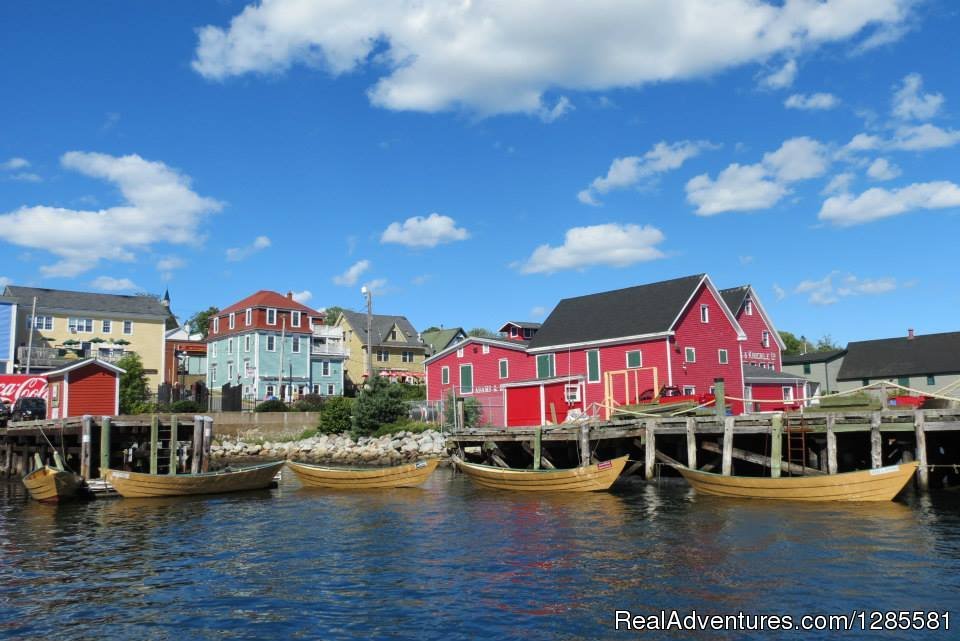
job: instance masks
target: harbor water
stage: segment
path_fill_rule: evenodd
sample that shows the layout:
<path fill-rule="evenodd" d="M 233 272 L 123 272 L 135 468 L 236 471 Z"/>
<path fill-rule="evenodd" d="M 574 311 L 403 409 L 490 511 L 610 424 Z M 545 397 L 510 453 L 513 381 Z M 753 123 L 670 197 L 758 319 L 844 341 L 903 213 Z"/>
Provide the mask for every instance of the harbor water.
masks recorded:
<path fill-rule="evenodd" d="M 247 639 L 644 639 L 849 638 L 850 632 L 616 631 L 616 611 L 647 616 L 674 609 L 680 613 L 794 615 L 886 611 L 950 611 L 950 629 L 853 633 L 863 638 L 949 639 L 960 631 L 960 494 L 912 495 L 891 503 L 813 505 L 731 500 L 695 495 L 686 485 L 626 485 L 611 492 L 580 495 L 530 495 L 480 490 L 448 469 L 441 469 L 421 488 L 369 493 L 304 490 L 287 473 L 279 488 L 263 492 L 181 499 L 101 499 L 85 504 L 50 506 L 29 502 L 18 483 L 0 485 L 0 639 L 178 640 Z"/>

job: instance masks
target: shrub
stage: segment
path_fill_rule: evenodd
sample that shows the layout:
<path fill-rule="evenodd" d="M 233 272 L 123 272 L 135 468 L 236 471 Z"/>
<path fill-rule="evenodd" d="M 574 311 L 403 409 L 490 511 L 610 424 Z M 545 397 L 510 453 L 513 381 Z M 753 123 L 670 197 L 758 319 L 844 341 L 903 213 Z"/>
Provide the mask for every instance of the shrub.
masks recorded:
<path fill-rule="evenodd" d="M 335 434 L 349 431 L 352 427 L 352 416 L 354 405 L 354 399 L 342 397 L 329 397 L 324 403 L 320 413 L 320 419 L 318 427 L 319 432 L 325 434 Z"/>
<path fill-rule="evenodd" d="M 115 364 L 126 372 L 120 375 L 119 394 L 120 414 L 129 414 L 146 413 L 138 410 L 148 403 L 149 393 L 146 375 L 140 356 L 134 352 L 128 352 Z"/>
<path fill-rule="evenodd" d="M 288 411 L 288 407 L 283 401 L 277 400 L 269 400 L 261 403 L 256 406 L 254 412 L 284 412 Z"/>
<path fill-rule="evenodd" d="M 169 410 L 173 413 L 192 413 L 201 412 L 200 407 L 197 402 L 190 400 L 180 400 L 171 404 Z"/>
<path fill-rule="evenodd" d="M 321 411 L 326 400 L 324 396 L 313 394 L 309 394 L 304 396 L 293 404 L 292 408 L 296 411 L 303 412 L 314 412 Z"/>
<path fill-rule="evenodd" d="M 354 431 L 359 435 L 368 435 L 373 433 L 382 425 L 396 422 L 406 415 L 406 403 L 403 398 L 403 392 L 398 385 L 391 383 L 385 378 L 378 376 L 373 376 L 361 392 L 357 400 L 354 415 Z"/>
<path fill-rule="evenodd" d="M 482 418 L 482 407 L 479 401 L 473 397 L 464 397 L 464 427 L 470 428 L 479 426 Z M 446 425 L 452 426 L 455 424 L 456 412 L 456 403 L 454 395 L 451 391 L 447 396 L 444 403 L 444 420 Z"/>
<path fill-rule="evenodd" d="M 395 383 L 401 390 L 403 399 L 408 401 L 415 400 L 426 400 L 426 389 L 425 385 L 415 385 L 404 383 Z"/>
<path fill-rule="evenodd" d="M 145 414 L 153 414 L 161 412 L 163 408 L 159 405 L 157 403 L 145 401 L 139 401 L 128 405 L 126 408 L 121 407 L 121 413 L 130 415 Z"/>
<path fill-rule="evenodd" d="M 395 423 L 381 425 L 372 435 L 374 437 L 379 437 L 400 432 L 410 432 L 417 434 L 432 429 L 437 429 L 436 425 L 432 423 L 412 422 L 402 420 Z"/>

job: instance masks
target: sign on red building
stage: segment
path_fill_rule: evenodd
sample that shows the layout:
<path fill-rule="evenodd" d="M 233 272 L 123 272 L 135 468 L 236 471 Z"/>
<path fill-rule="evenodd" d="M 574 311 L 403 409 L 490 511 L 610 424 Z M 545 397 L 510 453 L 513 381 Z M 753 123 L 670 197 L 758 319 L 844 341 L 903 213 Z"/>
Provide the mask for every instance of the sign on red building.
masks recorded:
<path fill-rule="evenodd" d="M 0 400 L 12 405 L 16 400 L 22 397 L 45 397 L 47 389 L 47 381 L 45 377 L 29 375 L 0 375 Z"/>

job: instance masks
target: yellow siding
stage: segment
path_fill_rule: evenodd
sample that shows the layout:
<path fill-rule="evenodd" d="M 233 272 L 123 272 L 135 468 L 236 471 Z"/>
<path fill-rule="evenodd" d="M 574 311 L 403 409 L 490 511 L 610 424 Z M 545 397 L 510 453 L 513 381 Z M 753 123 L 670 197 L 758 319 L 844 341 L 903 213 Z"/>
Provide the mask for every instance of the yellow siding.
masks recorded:
<path fill-rule="evenodd" d="M 424 372 L 424 365 L 425 355 L 422 350 L 418 352 L 411 348 L 417 347 L 416 343 L 410 343 L 410 347 L 374 347 L 374 357 L 373 367 L 404 369 L 420 373 Z M 348 357 L 344 363 L 345 371 L 345 377 L 356 384 L 362 382 L 365 369 L 366 347 L 352 327 L 345 316 L 341 316 L 337 324 L 344 332 L 347 349 Z M 376 357 L 377 349 L 387 349 L 390 353 L 388 362 L 377 362 Z M 402 363 L 402 351 L 414 351 L 414 363 Z"/>

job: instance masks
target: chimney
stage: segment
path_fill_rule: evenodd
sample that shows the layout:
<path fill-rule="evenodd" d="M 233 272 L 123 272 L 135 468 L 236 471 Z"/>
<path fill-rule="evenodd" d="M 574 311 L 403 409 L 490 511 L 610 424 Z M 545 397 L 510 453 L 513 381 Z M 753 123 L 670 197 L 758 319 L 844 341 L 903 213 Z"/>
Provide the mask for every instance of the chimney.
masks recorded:
<path fill-rule="evenodd" d="M 915 335 L 913 327 L 908 329 L 907 339 L 909 340 L 913 340 Z"/>
<path fill-rule="evenodd" d="M 288 291 L 287 296 L 288 299 L 292 300 L 294 295 L 292 291 Z"/>

